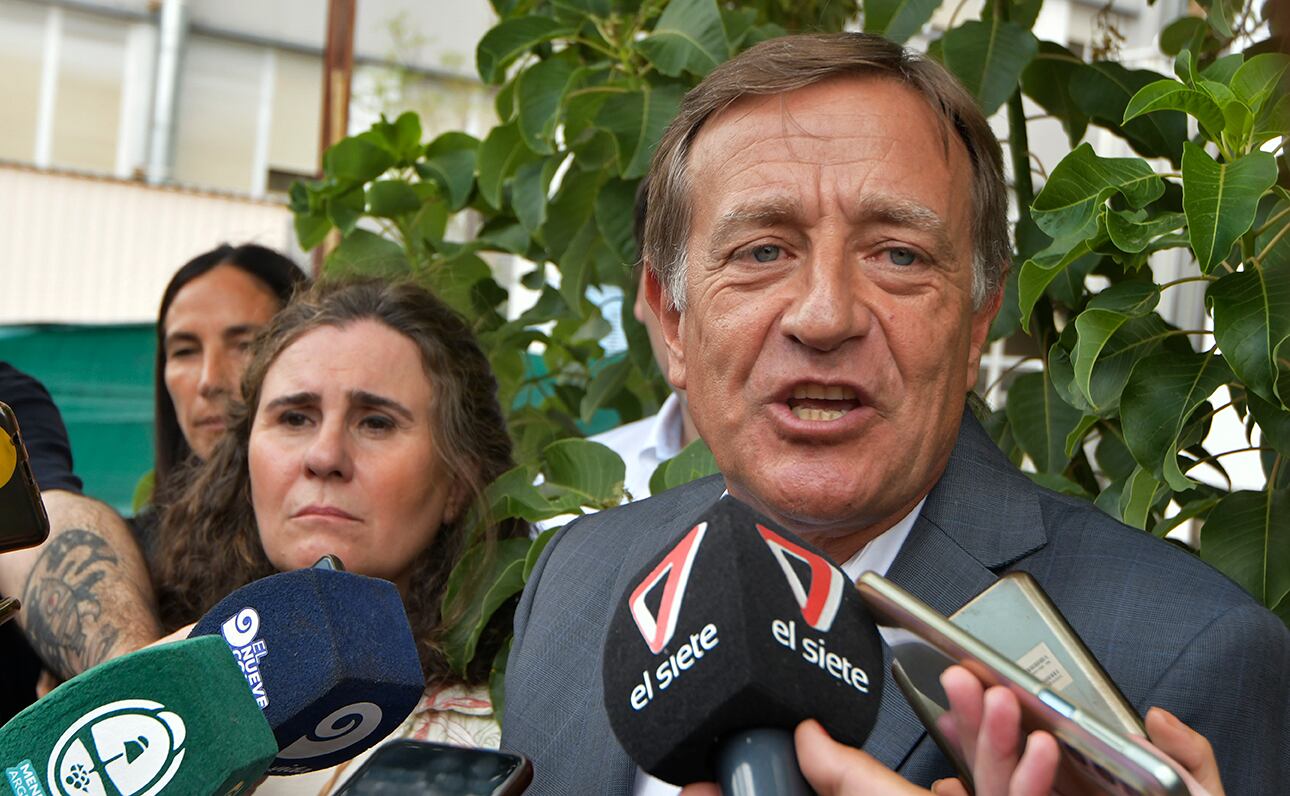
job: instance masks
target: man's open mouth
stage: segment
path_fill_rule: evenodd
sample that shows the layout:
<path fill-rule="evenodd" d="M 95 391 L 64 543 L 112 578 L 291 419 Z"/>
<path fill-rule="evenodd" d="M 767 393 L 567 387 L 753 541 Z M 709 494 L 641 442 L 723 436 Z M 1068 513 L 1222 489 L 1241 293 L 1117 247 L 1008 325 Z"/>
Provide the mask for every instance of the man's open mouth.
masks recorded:
<path fill-rule="evenodd" d="M 843 385 L 828 385 L 807 383 L 795 386 L 792 394 L 787 403 L 793 415 L 799 419 L 818 422 L 830 422 L 840 419 L 848 412 L 860 405 L 856 392 L 853 388 Z"/>

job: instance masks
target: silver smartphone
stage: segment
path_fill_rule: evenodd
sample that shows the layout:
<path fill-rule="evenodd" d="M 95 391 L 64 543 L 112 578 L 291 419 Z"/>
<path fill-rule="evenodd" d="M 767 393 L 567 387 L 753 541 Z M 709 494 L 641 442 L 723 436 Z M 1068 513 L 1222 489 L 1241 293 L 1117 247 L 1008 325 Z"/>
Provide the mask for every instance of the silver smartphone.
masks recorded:
<path fill-rule="evenodd" d="M 870 571 L 862 575 L 856 585 L 879 624 L 901 629 L 889 642 L 903 669 L 895 680 L 909 683 L 934 706 L 944 706 L 946 700 L 939 684 L 939 674 L 949 665 L 961 664 L 988 686 L 1005 686 L 1015 694 L 1022 709 L 1023 731 L 1042 729 L 1053 734 L 1062 752 L 1055 791 L 1065 796 L 1093 796 L 1100 793 L 1121 796 L 1188 796 L 1188 789 L 1171 766 L 1162 757 L 1131 740 L 1126 733 L 1137 730 L 1117 726 L 1070 700 L 1008 657 L 960 627 L 900 587 Z M 926 703 L 914 706 L 924 723 L 933 711 Z"/>

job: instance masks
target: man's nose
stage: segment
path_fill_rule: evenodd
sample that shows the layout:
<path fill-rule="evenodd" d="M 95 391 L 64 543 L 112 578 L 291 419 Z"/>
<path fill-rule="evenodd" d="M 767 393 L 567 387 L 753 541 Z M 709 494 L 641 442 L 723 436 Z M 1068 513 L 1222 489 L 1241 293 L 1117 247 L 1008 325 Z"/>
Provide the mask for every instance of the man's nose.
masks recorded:
<path fill-rule="evenodd" d="M 783 333 L 805 346 L 820 351 L 832 351 L 850 339 L 867 334 L 872 316 L 863 296 L 863 279 L 858 264 L 850 262 L 844 249 L 813 253 L 805 268 L 800 269 L 792 286 L 791 303 L 781 322 Z"/>
<path fill-rule="evenodd" d="M 343 422 L 323 420 L 311 438 L 305 452 L 304 466 L 309 475 L 320 478 L 336 478 L 347 480 L 352 474 L 352 457 L 349 450 L 348 439 Z"/>

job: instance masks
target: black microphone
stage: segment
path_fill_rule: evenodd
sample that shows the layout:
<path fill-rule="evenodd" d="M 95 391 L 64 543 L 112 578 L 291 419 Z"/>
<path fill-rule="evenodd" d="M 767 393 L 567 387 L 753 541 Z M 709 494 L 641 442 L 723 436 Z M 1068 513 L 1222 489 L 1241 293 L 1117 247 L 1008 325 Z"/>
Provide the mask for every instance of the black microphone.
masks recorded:
<path fill-rule="evenodd" d="M 876 627 L 848 576 L 821 552 L 728 495 L 709 508 L 694 525 L 632 579 L 625 600 L 617 606 L 606 639 L 603 658 L 604 699 L 612 727 L 621 745 L 645 772 L 675 785 L 717 780 L 726 795 L 811 794 L 797 767 L 792 732 L 801 721 L 814 717 L 841 743 L 860 747 L 875 723 L 881 699 L 882 651 Z"/>

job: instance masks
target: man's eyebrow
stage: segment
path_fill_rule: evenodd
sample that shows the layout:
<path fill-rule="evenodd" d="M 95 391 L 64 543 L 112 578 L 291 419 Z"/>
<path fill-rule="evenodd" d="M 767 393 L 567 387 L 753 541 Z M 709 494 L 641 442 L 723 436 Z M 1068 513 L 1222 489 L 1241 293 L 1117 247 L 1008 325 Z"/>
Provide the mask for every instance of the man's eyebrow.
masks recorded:
<path fill-rule="evenodd" d="M 879 196 L 872 196 L 861 199 L 852 221 L 864 221 L 885 223 L 894 226 L 920 230 L 931 235 L 934 240 L 932 255 L 939 259 L 950 256 L 953 249 L 945 222 L 935 211 L 915 201 L 907 199 L 896 199 Z"/>
<path fill-rule="evenodd" d="M 721 250 L 728 245 L 730 239 L 736 236 L 743 230 L 777 225 L 801 216 L 801 205 L 797 200 L 785 197 L 772 197 L 734 206 L 720 215 L 715 222 L 710 236 L 711 244 L 710 248 L 713 259 L 719 258 Z"/>
<path fill-rule="evenodd" d="M 349 394 L 350 402 L 374 408 L 380 408 L 388 410 L 395 414 L 399 415 L 408 422 L 414 421 L 415 417 L 411 410 L 395 400 L 370 392 L 359 390 L 351 390 Z"/>

